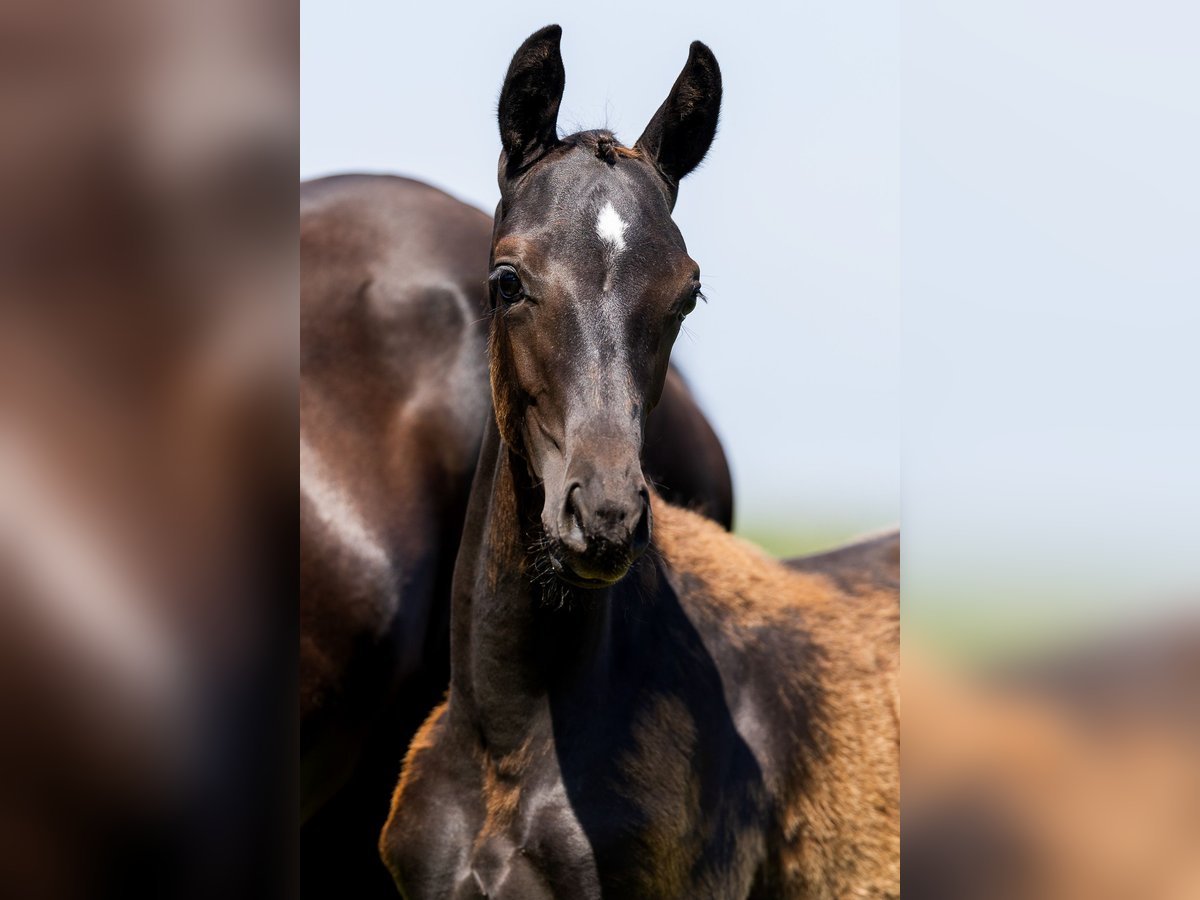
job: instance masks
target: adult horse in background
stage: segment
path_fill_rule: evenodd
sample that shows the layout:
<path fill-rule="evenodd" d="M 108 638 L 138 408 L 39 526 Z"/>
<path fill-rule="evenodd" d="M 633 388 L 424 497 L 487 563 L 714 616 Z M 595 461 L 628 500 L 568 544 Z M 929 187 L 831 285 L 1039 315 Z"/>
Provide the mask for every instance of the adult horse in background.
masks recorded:
<path fill-rule="evenodd" d="M 491 221 L 487 215 L 421 182 L 389 176 L 345 175 L 301 184 L 301 434 L 300 438 L 302 841 L 302 886 L 307 896 L 342 895 L 350 878 L 359 897 L 372 884 L 391 895 L 395 891 L 374 850 L 407 740 L 445 690 L 449 672 L 449 589 L 465 508 L 485 424 L 492 416 L 486 366 L 486 304 Z M 733 515 L 729 470 L 719 442 L 677 372 L 670 372 L 660 410 L 650 419 L 645 441 L 646 469 L 664 494 L 729 526 Z"/>
<path fill-rule="evenodd" d="M 493 231 L 489 355 L 494 417 L 487 422 L 453 579 L 450 691 L 411 742 L 379 849 L 405 898 L 878 898 L 899 896 L 898 592 L 891 582 L 894 537 L 787 566 L 658 496 L 648 484 L 639 455 L 647 415 L 663 394 L 673 342 L 700 293 L 699 270 L 671 216 L 680 180 L 699 164 L 715 135 L 722 80 L 713 53 L 696 41 L 676 84 L 633 147 L 623 147 L 608 130 L 557 136 L 557 114 L 565 80 L 556 25 L 533 34 L 513 56 L 499 100 L 501 203 Z"/>

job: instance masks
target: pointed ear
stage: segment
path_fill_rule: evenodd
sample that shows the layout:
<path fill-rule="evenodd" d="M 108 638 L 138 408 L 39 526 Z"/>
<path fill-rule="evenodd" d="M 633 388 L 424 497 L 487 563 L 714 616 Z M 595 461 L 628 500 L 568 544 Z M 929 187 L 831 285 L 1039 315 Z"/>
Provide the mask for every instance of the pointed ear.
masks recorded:
<path fill-rule="evenodd" d="M 654 115 L 635 145 L 654 162 L 674 192 L 679 182 L 698 165 L 705 155 L 715 136 L 722 93 L 721 74 L 715 57 L 706 45 L 696 40 L 691 44 L 688 59 L 668 97 Z"/>
<path fill-rule="evenodd" d="M 557 116 L 565 82 L 565 74 L 560 51 L 561 26 L 551 25 L 536 32 L 524 41 L 511 60 L 501 92 L 498 111 L 499 128 L 508 173 L 513 172 L 529 164 L 557 143 Z"/>

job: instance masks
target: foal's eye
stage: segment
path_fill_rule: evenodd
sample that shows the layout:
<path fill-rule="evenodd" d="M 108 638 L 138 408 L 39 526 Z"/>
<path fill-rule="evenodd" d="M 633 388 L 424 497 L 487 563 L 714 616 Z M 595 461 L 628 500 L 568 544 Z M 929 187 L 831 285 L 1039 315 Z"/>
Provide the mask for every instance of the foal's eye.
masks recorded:
<path fill-rule="evenodd" d="M 522 284 L 519 276 L 511 266 L 502 266 L 493 273 L 492 280 L 501 299 L 508 303 L 514 303 L 520 300 L 524 295 Z"/>
<path fill-rule="evenodd" d="M 698 284 L 689 297 L 680 304 L 679 310 L 679 314 L 681 318 L 686 316 L 693 312 L 697 304 L 698 299 L 702 297 L 701 288 Z"/>

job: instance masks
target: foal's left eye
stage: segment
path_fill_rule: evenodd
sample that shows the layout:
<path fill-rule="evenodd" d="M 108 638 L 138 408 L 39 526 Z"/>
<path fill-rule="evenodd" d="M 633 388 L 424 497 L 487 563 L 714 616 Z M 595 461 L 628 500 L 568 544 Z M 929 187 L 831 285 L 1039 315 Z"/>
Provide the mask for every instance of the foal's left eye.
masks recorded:
<path fill-rule="evenodd" d="M 507 303 L 514 303 L 523 298 L 523 287 L 519 276 L 511 266 L 502 266 L 493 273 L 492 280 L 500 297 Z"/>
<path fill-rule="evenodd" d="M 680 304 L 679 310 L 679 314 L 681 318 L 685 317 L 695 310 L 698 299 L 702 298 L 701 288 L 698 284 L 689 297 Z"/>

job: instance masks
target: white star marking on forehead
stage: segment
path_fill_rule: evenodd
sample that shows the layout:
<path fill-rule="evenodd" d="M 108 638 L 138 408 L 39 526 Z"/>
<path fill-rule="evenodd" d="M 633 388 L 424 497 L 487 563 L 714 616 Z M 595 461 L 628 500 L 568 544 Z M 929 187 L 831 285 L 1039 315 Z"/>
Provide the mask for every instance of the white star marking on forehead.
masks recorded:
<path fill-rule="evenodd" d="M 596 221 L 595 228 L 598 235 L 608 246 L 613 253 L 618 253 L 626 247 L 624 235 L 628 225 L 620 216 L 610 202 L 606 202 L 599 214 Z"/>

